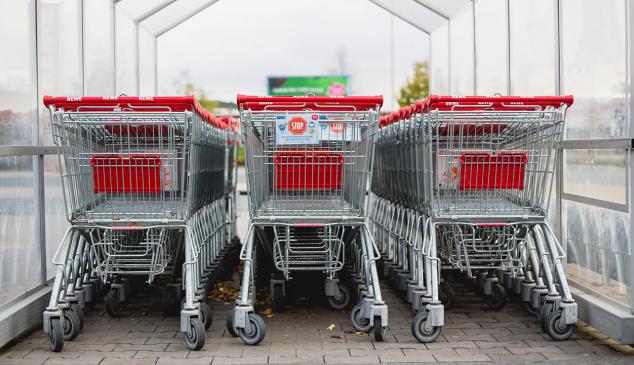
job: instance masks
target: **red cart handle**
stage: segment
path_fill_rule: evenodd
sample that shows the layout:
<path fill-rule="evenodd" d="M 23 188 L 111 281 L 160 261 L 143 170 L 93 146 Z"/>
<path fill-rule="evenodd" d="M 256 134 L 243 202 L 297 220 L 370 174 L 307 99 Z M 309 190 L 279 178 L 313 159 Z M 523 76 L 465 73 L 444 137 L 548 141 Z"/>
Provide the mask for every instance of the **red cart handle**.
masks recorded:
<path fill-rule="evenodd" d="M 252 110 L 262 110 L 280 107 L 299 108 L 304 107 L 311 108 L 315 110 L 331 110 L 335 107 L 354 107 L 358 110 L 367 110 L 382 106 L 384 97 L 380 96 L 253 96 L 238 94 L 237 99 L 237 103 L 238 107 L 247 107 Z"/>
<path fill-rule="evenodd" d="M 416 112 L 435 110 L 447 111 L 448 110 L 479 110 L 483 109 L 506 110 L 530 110 L 536 107 L 544 109 L 548 107 L 558 108 L 564 105 L 571 106 L 574 101 L 573 95 L 559 96 L 534 96 L 530 97 L 512 96 L 466 96 L 462 97 L 431 95 L 420 104 L 416 104 Z"/>
<path fill-rule="evenodd" d="M 46 107 L 53 106 L 56 108 L 62 108 L 67 111 L 77 111 L 85 107 L 85 111 L 102 112 L 112 111 L 116 108 L 128 109 L 133 111 L 142 112 L 165 112 L 168 107 L 171 112 L 180 112 L 189 111 L 198 113 L 205 121 L 219 128 L 225 129 L 227 126 L 201 106 L 194 96 L 149 96 L 145 97 L 133 96 L 107 97 L 92 96 L 74 97 L 61 97 L 43 96 L 43 102 Z"/>

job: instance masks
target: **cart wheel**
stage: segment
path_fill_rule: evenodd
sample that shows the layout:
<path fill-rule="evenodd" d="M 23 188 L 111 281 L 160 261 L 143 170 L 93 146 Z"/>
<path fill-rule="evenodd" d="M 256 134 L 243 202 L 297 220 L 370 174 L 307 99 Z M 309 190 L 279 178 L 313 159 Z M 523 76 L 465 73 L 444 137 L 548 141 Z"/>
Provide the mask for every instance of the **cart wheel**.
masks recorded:
<path fill-rule="evenodd" d="M 411 330 L 413 335 L 419 342 L 426 343 L 434 342 L 439 336 L 441 332 L 441 326 L 428 326 L 427 323 L 428 318 L 428 314 L 427 310 L 420 310 L 417 314 L 413 319 L 411 323 Z"/>
<path fill-rule="evenodd" d="M 227 315 L 226 326 L 229 333 L 232 337 L 238 337 L 238 331 L 235 327 L 233 323 L 234 317 L 234 313 L 235 309 L 231 309 L 228 313 Z"/>
<path fill-rule="evenodd" d="M 277 284 L 273 286 L 273 302 L 274 310 L 277 312 L 284 310 L 285 298 L 283 289 L 283 285 L 279 284 Z"/>
<path fill-rule="evenodd" d="M 185 339 L 187 348 L 195 351 L 199 350 L 203 347 L 205 343 L 206 333 L 204 325 L 200 318 L 190 318 L 190 322 L 188 330 L 185 335 Z"/>
<path fill-rule="evenodd" d="M 264 339 L 265 335 L 265 324 L 262 318 L 258 315 L 254 313 L 249 313 L 247 319 L 249 322 L 245 328 L 239 328 L 238 331 L 239 336 L 244 343 L 248 345 L 257 345 Z"/>
<path fill-rule="evenodd" d="M 522 302 L 523 309 L 524 308 L 529 314 L 533 315 L 537 315 L 538 310 L 532 307 L 532 305 L 530 301 L 528 302 Z"/>
<path fill-rule="evenodd" d="M 66 341 L 71 341 L 75 339 L 79 335 L 80 329 L 80 320 L 75 312 L 69 309 L 63 311 L 64 322 L 63 335 L 63 339 Z"/>
<path fill-rule="evenodd" d="M 49 349 L 53 352 L 59 352 L 63 349 L 64 343 L 64 335 L 61 320 L 58 318 L 52 318 L 50 321 L 50 331 L 48 335 Z"/>
<path fill-rule="evenodd" d="M 497 283 L 492 285 L 491 290 L 491 295 L 485 296 L 484 300 L 491 310 L 500 310 L 505 306 L 506 302 L 506 291 L 502 285 Z"/>
<path fill-rule="evenodd" d="M 328 297 L 328 302 L 331 307 L 336 310 L 342 310 L 348 307 L 350 303 L 350 299 L 351 297 L 349 289 L 344 285 L 338 285 L 339 291 L 339 296 Z"/>
<path fill-rule="evenodd" d="M 172 286 L 166 288 L 165 292 L 163 293 L 162 302 L 161 302 L 163 313 L 167 316 L 175 316 L 179 313 L 180 309 L 180 301 L 178 300 L 177 289 Z"/>
<path fill-rule="evenodd" d="M 446 310 L 448 310 L 452 308 L 455 302 L 455 292 L 449 283 L 444 281 L 439 284 L 439 298 L 443 305 Z"/>
<path fill-rule="evenodd" d="M 110 317 L 116 317 L 120 316 L 124 308 L 124 304 L 121 302 L 119 294 L 118 289 L 111 289 L 108 293 L 106 300 L 106 311 Z"/>
<path fill-rule="evenodd" d="M 80 330 L 83 329 L 84 323 L 85 321 L 84 312 L 79 305 L 80 304 L 75 303 L 70 305 L 70 310 L 74 312 L 79 320 L 80 328 Z"/>
<path fill-rule="evenodd" d="M 562 310 L 555 310 L 547 314 L 545 318 L 546 326 L 546 332 L 553 340 L 558 341 L 563 341 L 568 339 L 572 336 L 574 329 L 574 324 L 565 324 L 562 320 Z"/>
<path fill-rule="evenodd" d="M 545 332 L 548 332 L 548 317 L 550 313 L 554 311 L 554 303 L 552 302 L 545 302 L 539 310 L 538 314 L 538 318 L 540 322 L 542 330 Z"/>
<path fill-rule="evenodd" d="M 211 309 L 207 303 L 203 302 L 201 302 L 199 306 L 201 314 L 201 321 L 203 322 L 205 329 L 209 329 L 211 327 L 213 320 L 213 315 Z"/>
<path fill-rule="evenodd" d="M 387 330 L 387 326 L 382 326 L 381 316 L 375 316 L 374 319 L 374 336 L 375 340 L 380 342 L 384 341 Z"/>
<path fill-rule="evenodd" d="M 353 326 L 356 331 L 361 332 L 369 332 L 372 328 L 371 324 L 369 319 L 361 316 L 362 305 L 358 304 L 352 308 L 350 315 L 351 321 Z"/>

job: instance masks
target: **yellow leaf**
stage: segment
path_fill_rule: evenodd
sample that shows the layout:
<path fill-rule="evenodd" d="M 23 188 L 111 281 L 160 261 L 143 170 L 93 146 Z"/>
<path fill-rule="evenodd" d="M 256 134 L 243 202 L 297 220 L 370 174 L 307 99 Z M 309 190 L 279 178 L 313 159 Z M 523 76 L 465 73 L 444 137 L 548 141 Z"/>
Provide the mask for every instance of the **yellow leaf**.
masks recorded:
<path fill-rule="evenodd" d="M 333 331 L 336 327 L 334 323 L 332 323 L 327 327 L 328 331 Z"/>

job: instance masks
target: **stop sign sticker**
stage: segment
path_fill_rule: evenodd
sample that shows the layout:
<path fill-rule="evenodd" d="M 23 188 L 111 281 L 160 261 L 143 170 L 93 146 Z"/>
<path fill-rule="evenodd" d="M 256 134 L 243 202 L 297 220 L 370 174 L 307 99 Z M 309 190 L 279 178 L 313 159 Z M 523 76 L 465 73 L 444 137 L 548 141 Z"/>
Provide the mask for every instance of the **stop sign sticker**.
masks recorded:
<path fill-rule="evenodd" d="M 290 120 L 288 128 L 290 133 L 294 135 L 302 135 L 306 132 L 307 128 L 307 121 L 302 117 L 297 116 L 295 117 L 294 117 Z"/>

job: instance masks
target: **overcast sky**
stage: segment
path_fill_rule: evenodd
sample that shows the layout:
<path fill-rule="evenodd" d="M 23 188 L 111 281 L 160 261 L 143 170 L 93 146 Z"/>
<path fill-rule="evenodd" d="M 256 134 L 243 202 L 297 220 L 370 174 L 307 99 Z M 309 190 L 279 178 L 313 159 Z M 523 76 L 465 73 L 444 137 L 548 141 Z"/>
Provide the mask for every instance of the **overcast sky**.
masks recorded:
<path fill-rule="evenodd" d="M 428 60 L 428 38 L 425 33 L 402 21 L 367 0 L 221 0 L 158 39 L 158 78 L 159 94 L 172 94 L 179 91 L 176 83 L 184 72 L 212 98 L 233 101 L 237 93 L 266 94 L 266 76 L 309 75 L 324 75 L 340 69 L 340 59 L 345 59 L 344 71 L 351 76 L 350 89 L 353 94 L 385 94 L 385 109 L 395 109 L 394 101 L 399 89 L 413 73 L 413 63 Z M 395 51 L 391 62 L 390 47 Z M 393 21 L 393 33 L 389 30 Z"/>

